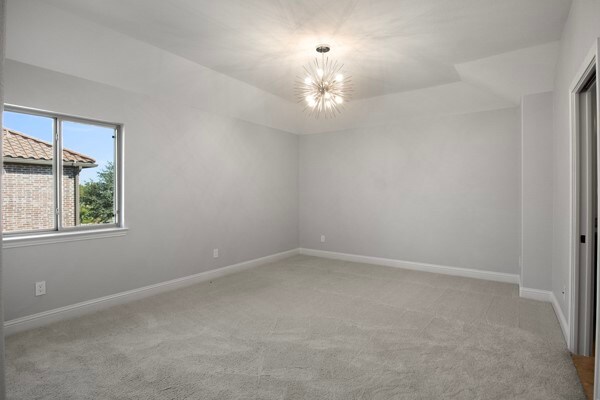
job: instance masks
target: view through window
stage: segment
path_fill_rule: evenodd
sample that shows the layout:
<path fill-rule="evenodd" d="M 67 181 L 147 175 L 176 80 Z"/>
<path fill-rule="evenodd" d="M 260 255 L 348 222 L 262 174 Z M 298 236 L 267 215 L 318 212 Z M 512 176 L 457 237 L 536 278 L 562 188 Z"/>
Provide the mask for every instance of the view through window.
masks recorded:
<path fill-rule="evenodd" d="M 3 163 L 2 211 L 3 233 L 14 233 L 40 231 L 58 231 L 118 225 L 118 144 L 119 126 L 43 113 L 22 112 L 9 108 L 3 115 Z"/>

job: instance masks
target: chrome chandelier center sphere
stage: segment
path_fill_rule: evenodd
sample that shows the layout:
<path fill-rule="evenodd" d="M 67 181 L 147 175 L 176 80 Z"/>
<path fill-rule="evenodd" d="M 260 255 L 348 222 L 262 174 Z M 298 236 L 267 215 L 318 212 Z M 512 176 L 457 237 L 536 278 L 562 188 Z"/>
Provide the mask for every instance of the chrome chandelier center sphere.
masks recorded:
<path fill-rule="evenodd" d="M 296 87 L 296 94 L 299 101 L 305 104 L 305 109 L 309 114 L 318 118 L 323 115 L 327 118 L 336 116 L 341 113 L 344 103 L 349 99 L 351 91 L 351 81 L 350 77 L 345 76 L 342 70 L 344 66 L 336 61 L 332 61 L 324 54 L 330 51 L 329 45 L 319 45 L 315 50 L 321 54 L 321 60 L 317 57 L 314 62 L 304 66 L 304 77 L 297 80 Z"/>

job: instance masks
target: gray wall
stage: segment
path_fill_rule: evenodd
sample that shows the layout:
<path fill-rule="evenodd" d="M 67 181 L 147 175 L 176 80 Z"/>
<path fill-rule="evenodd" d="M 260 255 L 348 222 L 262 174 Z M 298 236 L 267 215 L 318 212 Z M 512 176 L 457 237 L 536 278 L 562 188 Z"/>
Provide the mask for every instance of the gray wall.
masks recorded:
<path fill-rule="evenodd" d="M 522 232 L 522 266 L 521 281 L 523 287 L 542 290 L 551 290 L 552 284 L 552 151 L 553 123 L 553 93 L 542 93 L 523 97 L 521 106 L 522 130 L 521 142 L 522 174 L 521 178 Z"/>
<path fill-rule="evenodd" d="M 123 237 L 4 249 L 5 282 L 10 282 L 3 289 L 7 320 L 224 266 L 296 248 L 298 243 L 298 140 L 296 135 L 232 118 L 210 114 L 183 104 L 164 101 L 13 61 L 6 60 L 6 101 L 13 104 L 125 123 L 125 160 L 126 214 L 129 233 Z M 33 295 L 34 281 L 47 281 L 47 295 L 40 297 Z M 212 250 L 217 246 L 220 250 L 220 258 L 212 259 Z"/>
<path fill-rule="evenodd" d="M 552 289 L 565 315 L 568 309 L 567 297 L 561 294 L 562 288 L 568 286 L 569 278 L 569 257 L 570 241 L 569 237 L 570 223 L 570 190 L 571 186 L 570 167 L 570 121 L 569 89 L 572 82 L 585 57 L 600 35 L 600 0 L 575 0 L 572 5 L 570 15 L 563 32 L 560 55 L 557 67 L 557 74 L 555 84 L 554 104 L 553 181 L 553 232 Z"/>
<path fill-rule="evenodd" d="M 519 212 L 520 136 L 518 108 L 460 115 L 407 120 L 400 123 L 300 137 L 300 247 L 419 262 L 518 274 L 519 240 Z M 320 234 L 326 235 L 326 243 L 320 243 Z"/>

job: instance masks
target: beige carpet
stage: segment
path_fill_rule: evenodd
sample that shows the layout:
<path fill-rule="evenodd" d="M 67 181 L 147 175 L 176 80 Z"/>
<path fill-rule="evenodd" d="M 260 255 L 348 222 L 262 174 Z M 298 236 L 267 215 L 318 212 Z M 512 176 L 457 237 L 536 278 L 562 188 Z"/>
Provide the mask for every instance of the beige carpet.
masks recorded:
<path fill-rule="evenodd" d="M 512 285 L 301 256 L 83 317 L 7 338 L 8 399 L 429 399 L 584 399 L 583 393 L 550 304 L 519 299 L 517 285 Z"/>

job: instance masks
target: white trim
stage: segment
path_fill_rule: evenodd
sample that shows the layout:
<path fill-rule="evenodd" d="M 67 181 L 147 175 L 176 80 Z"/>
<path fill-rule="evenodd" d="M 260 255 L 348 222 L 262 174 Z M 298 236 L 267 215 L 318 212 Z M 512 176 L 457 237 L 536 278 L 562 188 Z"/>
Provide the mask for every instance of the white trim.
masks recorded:
<path fill-rule="evenodd" d="M 523 287 L 519 287 L 519 294 L 521 298 L 529 299 L 534 300 L 545 302 L 552 302 L 553 293 L 550 291 L 529 288 Z"/>
<path fill-rule="evenodd" d="M 4 322 L 4 334 L 8 335 L 50 324 L 59 321 L 72 318 L 143 298 L 225 276 L 230 274 L 287 258 L 299 253 L 298 248 L 283 252 L 200 273 L 111 295 L 27 316 Z"/>
<path fill-rule="evenodd" d="M 511 274 L 447 266 L 391 259 L 334 252 L 312 249 L 300 248 L 300 254 L 325 258 L 387 266 L 393 267 L 435 273 L 472 278 L 501 282 L 518 284 L 520 279 L 519 274 Z"/>
<path fill-rule="evenodd" d="M 559 322 L 564 339 L 567 344 L 569 343 L 570 335 L 569 323 L 564 315 L 555 295 L 552 291 L 550 291 L 535 289 L 530 288 L 520 287 L 519 292 L 520 297 L 523 298 L 545 302 L 551 303 L 554 311 Z"/>
<path fill-rule="evenodd" d="M 556 315 L 560 325 L 564 337 L 567 344 L 570 343 L 570 330 L 569 323 L 563 312 L 557 299 L 553 292 L 551 292 L 551 302 Z"/>
<path fill-rule="evenodd" d="M 571 190 L 570 201 L 569 231 L 570 245 L 569 279 L 568 284 L 568 324 L 569 332 L 567 344 L 568 348 L 571 352 L 576 352 L 578 332 L 577 313 L 578 315 L 578 297 L 579 273 L 578 269 L 579 247 L 579 224 L 578 217 L 579 213 L 578 194 L 578 178 L 579 174 L 578 167 L 578 134 L 577 93 L 583 84 L 589 70 L 595 63 L 597 74 L 598 72 L 598 61 L 597 57 L 599 49 L 599 39 L 594 44 L 583 60 L 569 88 L 570 159 L 570 186 Z"/>
<path fill-rule="evenodd" d="M 67 242 L 115 237 L 124 236 L 128 232 L 128 228 L 115 228 L 101 229 L 93 229 L 67 232 L 69 231 L 35 234 L 24 236 L 5 236 L 2 240 L 2 248 L 7 249 L 21 247 L 34 246 Z"/>

